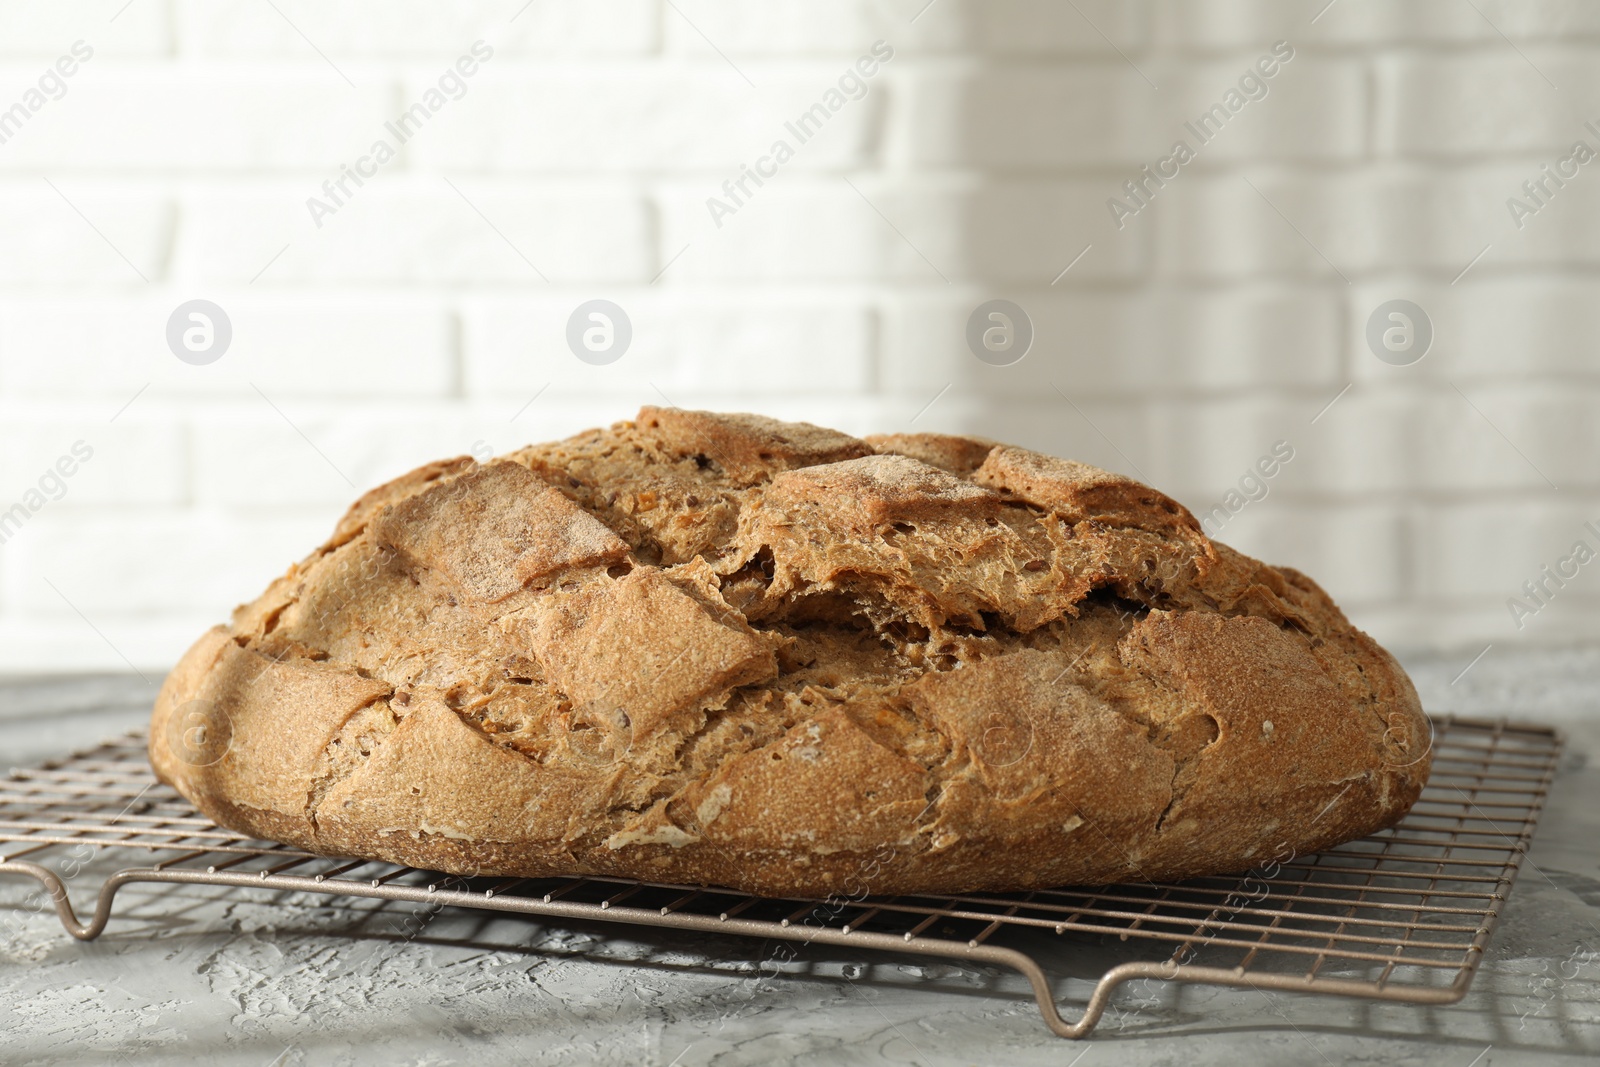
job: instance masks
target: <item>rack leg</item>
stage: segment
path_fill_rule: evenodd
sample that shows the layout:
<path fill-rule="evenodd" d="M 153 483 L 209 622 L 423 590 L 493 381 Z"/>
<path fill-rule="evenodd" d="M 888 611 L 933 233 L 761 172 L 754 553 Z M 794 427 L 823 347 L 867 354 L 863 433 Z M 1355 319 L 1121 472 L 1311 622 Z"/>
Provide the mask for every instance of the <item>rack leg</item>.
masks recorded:
<path fill-rule="evenodd" d="M 80 940 L 92 940 L 102 932 L 109 917 L 116 889 L 120 883 L 115 877 L 102 886 L 94 916 L 87 925 L 80 921 L 71 904 L 65 885 L 55 872 L 41 865 L 24 861 L 0 861 L 0 874 L 16 874 L 33 878 L 43 886 L 53 901 L 58 917 L 69 934 Z"/>

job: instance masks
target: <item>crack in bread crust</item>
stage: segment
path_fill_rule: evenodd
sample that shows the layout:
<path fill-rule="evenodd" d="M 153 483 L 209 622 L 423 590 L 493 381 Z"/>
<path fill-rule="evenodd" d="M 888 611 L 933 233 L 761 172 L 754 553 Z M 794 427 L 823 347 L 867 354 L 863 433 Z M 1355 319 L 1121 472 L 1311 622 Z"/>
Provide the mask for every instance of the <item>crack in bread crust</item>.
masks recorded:
<path fill-rule="evenodd" d="M 923 433 L 867 438 L 757 417 L 645 408 L 636 419 L 479 463 L 467 457 L 431 463 L 362 496 L 322 545 L 195 647 L 165 683 L 152 720 L 151 757 L 158 774 L 222 824 L 312 849 L 471 874 L 594 873 L 723 885 L 772 894 L 826 894 L 848 884 L 880 892 L 999 890 L 1218 873 L 1363 835 L 1400 818 L 1428 777 L 1427 724 L 1405 673 L 1306 576 L 1260 563 L 1206 538 L 1181 504 L 1121 475 L 982 439 Z M 202 703 L 228 722 L 235 743 L 219 760 L 200 766 L 170 740 L 170 725 Z"/>

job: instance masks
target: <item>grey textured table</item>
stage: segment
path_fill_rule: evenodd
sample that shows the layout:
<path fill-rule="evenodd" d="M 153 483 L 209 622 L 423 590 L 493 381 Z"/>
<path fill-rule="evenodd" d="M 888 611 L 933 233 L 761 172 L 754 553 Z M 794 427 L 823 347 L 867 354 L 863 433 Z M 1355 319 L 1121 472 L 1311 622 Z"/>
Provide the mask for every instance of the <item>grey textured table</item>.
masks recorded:
<path fill-rule="evenodd" d="M 1129 985 L 1088 1042 L 1070 1043 L 1046 1031 L 1023 979 L 1008 972 L 942 962 L 806 950 L 781 979 L 756 980 L 759 947 L 742 940 L 603 926 L 569 926 L 450 910 L 426 911 L 390 903 L 229 892 L 213 887 L 136 885 L 123 893 L 108 932 L 90 944 L 68 938 L 53 914 L 25 907 L 33 883 L 0 879 L 0 1063 L 116 1064 L 567 1064 L 1007 1064 L 1441 1064 L 1462 1067 L 1600 1059 L 1600 776 L 1590 756 L 1600 751 L 1600 652 L 1513 655 L 1497 649 L 1452 685 L 1467 659 L 1408 661 L 1429 710 L 1546 721 L 1568 731 L 1568 752 L 1532 851 L 1472 991 L 1460 1004 L 1439 1008 L 1196 986 Z M 0 680 L 0 765 L 27 765 L 143 723 L 152 688 L 135 677 Z M 1089 951 L 1078 945 L 1053 961 L 1065 1010 L 1074 1011 L 1117 950 L 1115 942 Z M 93 870 L 71 884 L 81 899 L 99 884 Z"/>

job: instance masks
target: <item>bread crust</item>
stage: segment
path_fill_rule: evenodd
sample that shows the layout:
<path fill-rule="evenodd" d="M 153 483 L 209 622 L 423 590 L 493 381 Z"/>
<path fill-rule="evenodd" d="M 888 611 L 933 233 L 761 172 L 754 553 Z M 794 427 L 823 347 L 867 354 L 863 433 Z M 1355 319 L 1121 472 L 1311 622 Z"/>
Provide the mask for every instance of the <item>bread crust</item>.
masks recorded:
<path fill-rule="evenodd" d="M 466 457 L 429 464 L 361 497 L 322 546 L 196 643 L 165 681 L 153 711 L 149 753 L 156 773 L 223 826 L 305 848 L 471 875 L 603 874 L 730 886 L 767 895 L 995 891 L 1235 872 L 1365 835 L 1398 820 L 1416 799 L 1430 771 L 1430 729 L 1406 674 L 1305 575 L 1264 565 L 1206 538 L 1188 510 L 1155 490 L 1111 472 L 982 439 L 925 434 L 868 438 L 752 416 L 644 408 L 635 420 L 479 463 Z"/>

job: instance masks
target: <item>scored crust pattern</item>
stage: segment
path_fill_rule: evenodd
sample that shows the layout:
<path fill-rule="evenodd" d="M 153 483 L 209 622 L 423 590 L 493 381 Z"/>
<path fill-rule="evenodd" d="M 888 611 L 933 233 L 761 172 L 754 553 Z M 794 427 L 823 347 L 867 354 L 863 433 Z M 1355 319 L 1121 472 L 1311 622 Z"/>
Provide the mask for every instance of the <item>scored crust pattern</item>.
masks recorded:
<path fill-rule="evenodd" d="M 1396 820 L 1413 804 L 1429 773 L 1429 727 L 1406 674 L 1304 574 L 1259 563 L 1205 537 L 1190 512 L 1152 488 L 1094 467 L 976 438 L 923 434 L 856 438 L 800 422 L 645 407 L 635 420 L 479 463 L 467 457 L 429 464 L 362 496 L 323 545 L 196 643 L 167 679 L 155 707 L 149 751 L 157 773 L 222 825 L 324 853 L 368 857 L 468 875 L 608 874 L 784 894 L 1000 890 L 1160 879 L 1237 871 L 1367 834 Z"/>

